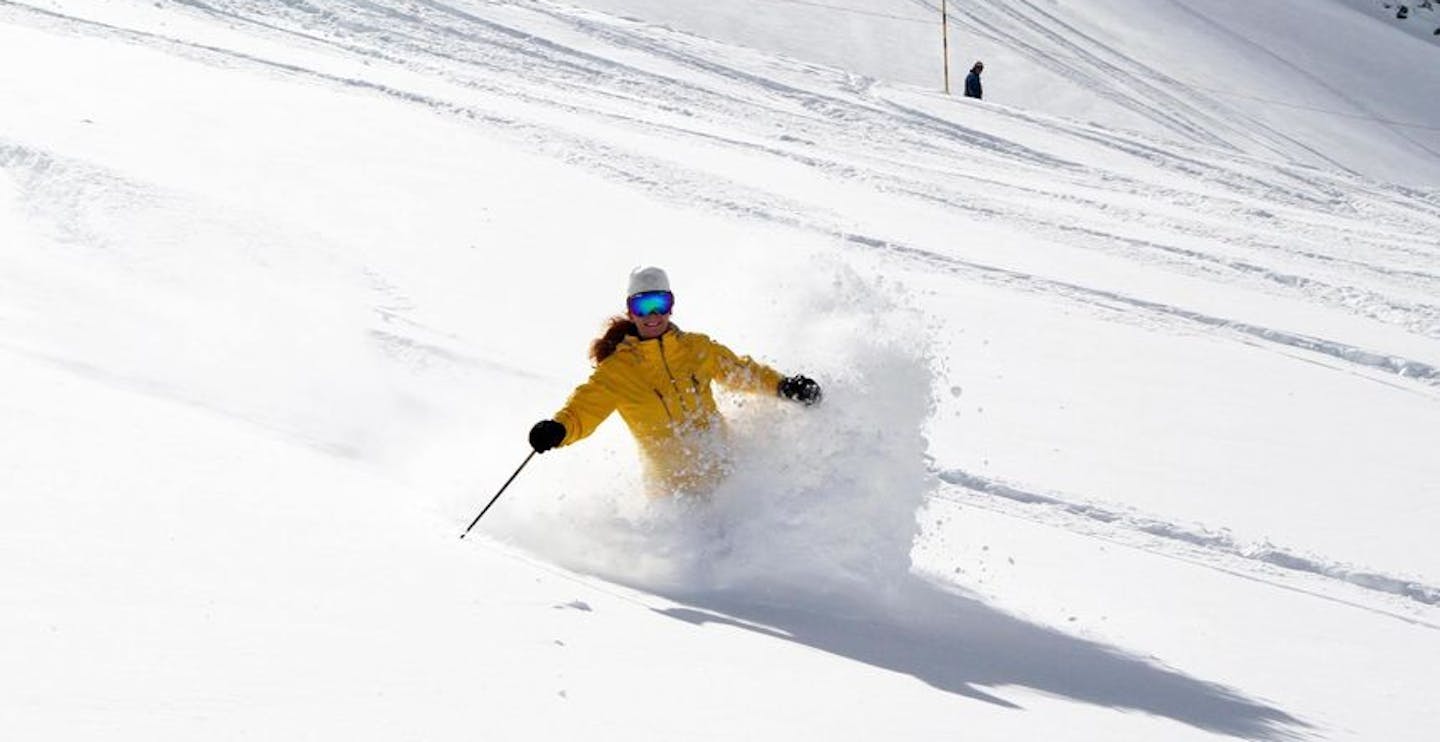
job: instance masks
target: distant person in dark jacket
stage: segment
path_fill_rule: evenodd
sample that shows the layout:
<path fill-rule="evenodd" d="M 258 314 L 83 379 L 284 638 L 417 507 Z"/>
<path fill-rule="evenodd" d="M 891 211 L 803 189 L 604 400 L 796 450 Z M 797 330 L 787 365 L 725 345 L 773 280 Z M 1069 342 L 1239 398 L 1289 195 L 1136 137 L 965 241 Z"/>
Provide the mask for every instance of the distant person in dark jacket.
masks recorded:
<path fill-rule="evenodd" d="M 965 87 L 964 96 L 979 99 L 983 98 L 983 91 L 980 77 L 984 67 L 983 62 L 977 61 L 974 65 L 965 79 Z"/>

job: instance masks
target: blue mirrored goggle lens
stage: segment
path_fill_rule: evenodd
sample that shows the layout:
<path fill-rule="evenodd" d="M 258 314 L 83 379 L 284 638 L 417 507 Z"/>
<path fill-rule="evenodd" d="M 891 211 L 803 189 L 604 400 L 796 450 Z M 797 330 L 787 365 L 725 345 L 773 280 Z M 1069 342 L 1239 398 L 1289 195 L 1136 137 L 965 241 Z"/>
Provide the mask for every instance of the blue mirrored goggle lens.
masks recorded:
<path fill-rule="evenodd" d="M 630 313 L 636 316 L 647 316 L 657 314 L 670 314 L 674 301 L 673 293 L 666 291 L 653 291 L 636 294 L 629 297 L 627 303 Z"/>

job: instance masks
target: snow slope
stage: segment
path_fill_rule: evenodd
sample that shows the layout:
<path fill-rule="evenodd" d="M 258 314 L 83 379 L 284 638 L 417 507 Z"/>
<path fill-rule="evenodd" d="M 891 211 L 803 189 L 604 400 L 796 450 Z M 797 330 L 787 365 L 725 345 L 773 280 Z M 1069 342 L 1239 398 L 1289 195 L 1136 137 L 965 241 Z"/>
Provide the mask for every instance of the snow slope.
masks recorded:
<path fill-rule="evenodd" d="M 1435 10 L 1413 7 L 1410 19 L 1397 21 L 1393 4 L 1378 0 L 1211 0 L 1202 4 L 1180 0 L 969 0 L 948 3 L 951 88 L 958 93 L 974 60 L 985 60 L 986 100 L 1194 144 L 1348 170 L 1389 181 L 1433 187 L 1440 182 L 1440 40 Z M 677 3 L 666 0 L 572 0 L 573 5 L 617 13 L 696 34 L 842 68 L 871 77 L 940 90 L 944 77 L 939 0 L 737 0 Z"/>
<path fill-rule="evenodd" d="M 15 739 L 359 738 L 706 738 L 1427 739 L 1440 652 L 1440 551 L 1434 547 L 1440 439 L 1440 195 L 1279 152 L 1084 123 L 1023 105 L 983 104 L 567 5 L 539 2 L 0 2 L 0 477 L 1 731 Z M 636 492 L 632 445 L 615 422 L 582 445 L 533 459 L 470 540 L 454 538 L 525 456 L 524 433 L 586 375 L 583 349 L 635 263 L 665 264 L 680 296 L 676 320 L 828 387 L 819 409 L 729 398 L 742 467 L 710 503 L 648 502 Z M 1135 96 L 1167 111 L 1180 88 Z"/>

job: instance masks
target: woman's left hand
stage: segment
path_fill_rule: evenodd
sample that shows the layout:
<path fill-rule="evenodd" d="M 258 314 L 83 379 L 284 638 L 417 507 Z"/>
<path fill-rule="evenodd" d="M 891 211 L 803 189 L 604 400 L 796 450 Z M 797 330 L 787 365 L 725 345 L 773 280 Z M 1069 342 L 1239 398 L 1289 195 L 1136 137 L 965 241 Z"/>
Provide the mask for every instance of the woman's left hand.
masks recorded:
<path fill-rule="evenodd" d="M 778 390 L 780 396 L 810 406 L 820 402 L 823 395 L 820 385 L 812 379 L 802 375 L 788 376 L 780 382 Z"/>

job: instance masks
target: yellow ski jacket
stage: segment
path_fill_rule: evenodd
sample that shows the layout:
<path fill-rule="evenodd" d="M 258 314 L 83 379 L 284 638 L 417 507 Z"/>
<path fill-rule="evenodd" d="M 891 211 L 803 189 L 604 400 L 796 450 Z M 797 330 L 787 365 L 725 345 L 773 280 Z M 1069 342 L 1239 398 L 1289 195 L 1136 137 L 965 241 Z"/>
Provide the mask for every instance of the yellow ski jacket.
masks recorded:
<path fill-rule="evenodd" d="M 746 356 L 740 356 L 704 334 L 681 331 L 673 327 L 657 339 L 643 340 L 634 336 L 626 337 L 617 347 L 570 396 L 564 407 L 553 416 L 567 431 L 562 447 L 588 437 L 613 412 L 618 411 L 639 444 L 652 494 L 664 495 L 679 491 L 707 491 L 723 475 L 725 426 L 712 393 L 712 381 L 743 392 L 777 395 L 782 374 Z"/>

